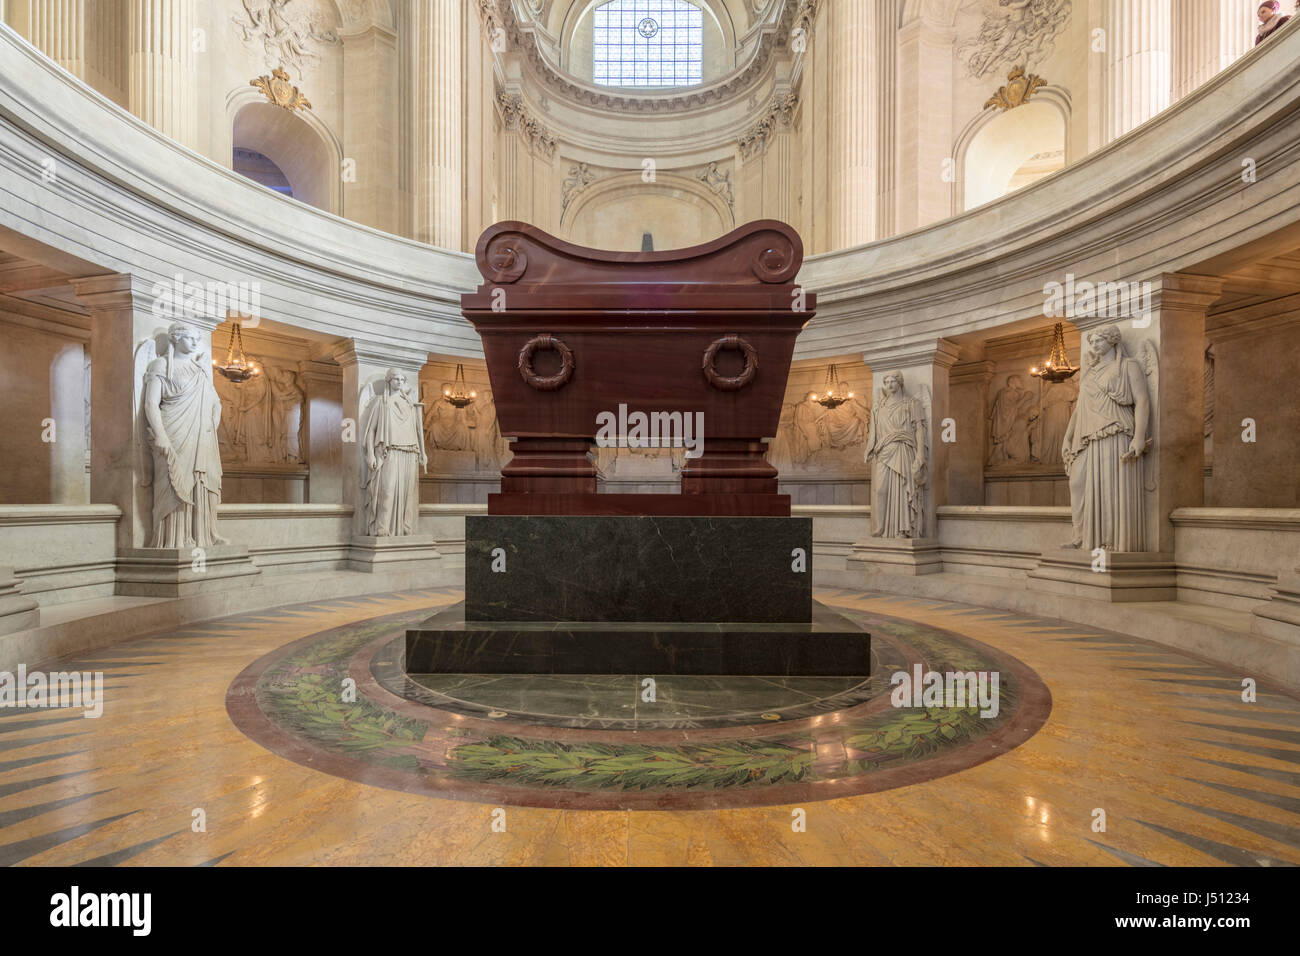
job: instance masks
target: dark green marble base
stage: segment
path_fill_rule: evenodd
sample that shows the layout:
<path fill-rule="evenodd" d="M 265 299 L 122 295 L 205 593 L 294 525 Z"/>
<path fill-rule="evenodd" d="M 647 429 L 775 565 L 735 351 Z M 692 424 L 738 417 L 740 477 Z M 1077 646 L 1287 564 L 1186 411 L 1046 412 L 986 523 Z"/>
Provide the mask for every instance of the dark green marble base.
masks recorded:
<path fill-rule="evenodd" d="M 812 520 L 808 518 L 593 516 L 467 516 L 465 618 L 472 621 L 717 622 L 808 623 L 812 609 L 811 578 Z M 794 570 L 796 548 L 803 551 L 803 571 Z M 492 571 L 495 556 L 504 559 L 505 572 Z"/>
<path fill-rule="evenodd" d="M 849 619 L 814 601 L 811 623 L 793 624 L 702 622 L 482 622 L 465 620 L 464 603 L 449 607 L 406 633 L 406 673 L 413 674 L 631 674 L 637 675 L 868 676 L 870 669 L 870 635 Z"/>

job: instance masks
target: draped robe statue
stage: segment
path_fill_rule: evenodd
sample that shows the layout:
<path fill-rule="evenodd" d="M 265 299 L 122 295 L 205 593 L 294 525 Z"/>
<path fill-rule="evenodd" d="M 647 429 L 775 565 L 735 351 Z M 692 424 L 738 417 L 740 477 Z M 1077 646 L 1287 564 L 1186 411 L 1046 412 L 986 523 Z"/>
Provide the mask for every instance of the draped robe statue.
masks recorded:
<path fill-rule="evenodd" d="M 1066 431 L 1062 453 L 1069 478 L 1074 537 L 1066 547 L 1090 550 L 1145 551 L 1144 456 L 1152 443 L 1149 433 L 1151 403 L 1147 378 L 1153 371 L 1155 353 L 1147 349 L 1142 363 L 1125 355 L 1118 325 L 1109 325 L 1089 332 L 1086 337 L 1086 363 L 1078 398 Z"/>
<path fill-rule="evenodd" d="M 427 463 L 423 434 L 423 405 L 412 401 L 408 393 L 405 374 L 396 369 L 388 369 L 384 392 L 372 399 L 365 412 L 360 438 L 366 471 L 363 486 L 365 505 L 366 535 L 378 537 L 416 534 L 419 514 L 419 472 Z"/>
<path fill-rule="evenodd" d="M 872 462 L 871 515 L 873 536 L 891 538 L 923 538 L 925 534 L 925 490 L 928 479 L 927 466 L 926 414 L 921 402 L 905 394 L 903 376 L 899 371 L 885 376 L 869 422 L 865 460 Z"/>
<path fill-rule="evenodd" d="M 221 403 L 213 383 L 211 366 L 201 348 L 202 335 L 197 329 L 178 323 L 169 327 L 167 354 L 151 359 L 143 372 L 142 431 L 151 457 L 145 466 L 153 492 L 151 547 L 188 549 L 229 543 L 217 531 L 217 507 L 220 503 L 222 471 L 217 433 L 221 417 Z M 153 355 L 152 342 L 141 347 Z"/>

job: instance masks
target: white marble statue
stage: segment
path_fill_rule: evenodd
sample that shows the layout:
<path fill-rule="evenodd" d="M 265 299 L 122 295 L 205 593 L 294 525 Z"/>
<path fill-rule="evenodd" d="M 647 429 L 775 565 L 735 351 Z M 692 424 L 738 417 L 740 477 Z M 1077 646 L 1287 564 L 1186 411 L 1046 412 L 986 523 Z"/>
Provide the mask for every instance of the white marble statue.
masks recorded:
<path fill-rule="evenodd" d="M 419 512 L 419 469 L 428 466 L 423 437 L 423 406 L 411 399 L 405 374 L 396 369 L 388 369 L 384 389 L 369 402 L 363 415 L 360 440 L 365 468 L 363 487 L 365 510 L 366 535 L 378 537 L 411 535 L 417 532 Z"/>
<path fill-rule="evenodd" d="M 873 537 L 922 539 L 925 535 L 925 495 L 928 482 L 927 461 L 928 450 L 926 412 L 922 400 L 908 396 L 904 390 L 904 380 L 901 371 L 885 374 L 870 419 L 864 460 L 872 463 L 871 512 Z"/>
<path fill-rule="evenodd" d="M 213 383 L 212 366 L 202 345 L 204 333 L 180 322 L 169 327 L 164 355 L 159 355 L 152 337 L 136 349 L 136 385 L 139 431 L 145 446 L 142 483 L 153 489 L 150 547 L 188 549 L 229 543 L 217 531 L 217 511 L 221 495 L 222 471 L 218 435 L 222 406 Z"/>
<path fill-rule="evenodd" d="M 1151 446 L 1151 390 L 1147 382 L 1158 374 L 1154 349 L 1149 342 L 1143 341 L 1141 361 L 1126 356 L 1118 325 L 1109 325 L 1088 332 L 1085 338 L 1085 366 L 1078 399 L 1066 430 L 1061 453 L 1069 476 L 1074 538 L 1066 547 L 1089 550 L 1146 551 L 1144 457 Z"/>

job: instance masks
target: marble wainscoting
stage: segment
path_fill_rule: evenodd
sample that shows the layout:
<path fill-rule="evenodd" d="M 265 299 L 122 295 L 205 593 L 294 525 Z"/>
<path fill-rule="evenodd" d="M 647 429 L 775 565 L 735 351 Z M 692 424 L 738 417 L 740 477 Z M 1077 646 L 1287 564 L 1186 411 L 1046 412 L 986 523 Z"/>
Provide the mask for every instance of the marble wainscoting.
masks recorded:
<path fill-rule="evenodd" d="M 1261 602 L 1269 600 L 1279 575 L 1300 565 L 1300 509 L 1206 508 L 1184 508 L 1175 510 L 1170 516 L 1175 529 L 1175 548 L 1179 600 L 1240 610 L 1250 610 Z"/>
<path fill-rule="evenodd" d="M 114 505 L 0 505 L 0 564 L 12 566 L 15 574 L 22 582 L 24 595 L 35 599 L 42 607 L 113 596 L 115 587 L 115 531 L 122 512 Z"/>

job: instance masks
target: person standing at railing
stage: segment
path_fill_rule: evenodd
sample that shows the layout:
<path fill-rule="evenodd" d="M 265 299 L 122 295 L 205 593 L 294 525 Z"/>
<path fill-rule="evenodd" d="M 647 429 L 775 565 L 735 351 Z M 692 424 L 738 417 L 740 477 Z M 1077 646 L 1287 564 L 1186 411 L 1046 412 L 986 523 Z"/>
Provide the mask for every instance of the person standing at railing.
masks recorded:
<path fill-rule="evenodd" d="M 1255 45 L 1258 45 L 1271 36 L 1280 28 L 1291 19 L 1291 15 L 1281 15 L 1281 5 L 1280 0 L 1266 0 L 1258 7 L 1258 18 L 1260 22 Z"/>

